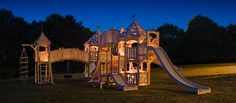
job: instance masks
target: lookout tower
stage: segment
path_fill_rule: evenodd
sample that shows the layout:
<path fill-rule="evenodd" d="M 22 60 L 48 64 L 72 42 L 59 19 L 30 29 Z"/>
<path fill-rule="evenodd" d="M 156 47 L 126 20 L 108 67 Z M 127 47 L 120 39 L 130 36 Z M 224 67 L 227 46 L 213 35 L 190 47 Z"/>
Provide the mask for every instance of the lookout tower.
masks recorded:
<path fill-rule="evenodd" d="M 49 54 L 51 41 L 47 38 L 43 32 L 42 32 L 40 36 L 35 42 L 34 44 L 35 46 L 34 51 L 35 49 L 35 83 L 41 84 L 52 83 L 53 83 L 52 72 L 51 64 L 49 60 Z"/>

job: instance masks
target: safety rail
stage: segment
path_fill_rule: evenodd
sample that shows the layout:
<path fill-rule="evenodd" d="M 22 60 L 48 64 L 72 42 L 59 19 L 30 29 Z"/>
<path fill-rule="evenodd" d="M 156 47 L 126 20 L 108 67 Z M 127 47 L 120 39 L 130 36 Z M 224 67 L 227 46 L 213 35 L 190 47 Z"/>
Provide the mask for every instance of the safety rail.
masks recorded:
<path fill-rule="evenodd" d="M 135 60 L 137 57 L 137 48 L 135 47 L 133 48 L 126 48 L 126 53 L 128 61 L 129 60 Z"/>
<path fill-rule="evenodd" d="M 89 61 L 89 57 L 88 53 L 84 52 L 84 51 L 77 48 L 60 48 L 56 50 L 54 50 L 49 52 L 49 61 L 52 63 L 61 61 L 68 60 L 80 61 L 86 63 L 90 62 Z"/>

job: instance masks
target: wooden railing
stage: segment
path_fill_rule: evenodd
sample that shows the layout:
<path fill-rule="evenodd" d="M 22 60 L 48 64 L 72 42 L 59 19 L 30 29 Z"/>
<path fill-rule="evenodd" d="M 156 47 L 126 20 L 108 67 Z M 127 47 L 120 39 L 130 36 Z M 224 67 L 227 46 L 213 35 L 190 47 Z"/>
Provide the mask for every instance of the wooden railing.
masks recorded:
<path fill-rule="evenodd" d="M 84 63 L 88 63 L 89 61 L 89 54 L 85 52 L 84 51 L 77 48 L 63 48 L 61 49 L 62 48 L 55 50 L 49 52 L 49 61 L 52 63 L 61 61 L 66 60 L 70 60 L 79 61 Z"/>
<path fill-rule="evenodd" d="M 127 48 L 126 51 L 127 59 L 131 60 L 135 60 L 137 57 L 137 48 Z"/>

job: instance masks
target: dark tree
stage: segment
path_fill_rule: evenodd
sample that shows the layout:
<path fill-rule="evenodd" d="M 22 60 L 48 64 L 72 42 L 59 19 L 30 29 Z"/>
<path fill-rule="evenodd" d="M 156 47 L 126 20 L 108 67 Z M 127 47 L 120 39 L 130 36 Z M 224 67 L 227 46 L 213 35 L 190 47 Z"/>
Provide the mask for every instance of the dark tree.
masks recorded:
<path fill-rule="evenodd" d="M 181 39 L 184 34 L 184 30 L 179 28 L 176 26 L 172 24 L 164 24 L 162 25 L 156 30 L 160 32 L 160 46 L 164 48 L 168 54 L 171 59 L 176 63 L 178 63 L 178 61 L 182 61 L 181 60 L 179 60 L 183 58 L 179 57 L 182 53 L 180 52 L 181 46 Z"/>
<path fill-rule="evenodd" d="M 57 49 L 60 47 L 78 47 L 83 50 L 83 43 L 87 40 L 92 36 L 92 32 L 81 23 L 83 22 L 77 22 L 75 18 L 74 17 L 70 15 L 62 16 L 58 14 L 51 14 L 51 15 L 47 17 L 45 21 L 32 21 L 32 23 L 29 23 L 24 20 L 24 18 L 20 17 L 15 17 L 12 13 L 12 12 L 4 9 L 0 9 L 0 44 L 1 42 L 0 49 L 1 49 L 0 54 L 0 78 L 4 78 L 17 77 L 18 74 L 17 69 L 19 65 L 19 57 L 22 49 L 21 44 L 24 43 L 34 43 L 34 42 L 39 36 L 42 31 L 42 26 L 44 32 L 48 38 L 52 41 L 52 49 Z M 32 75 L 33 73 L 33 59 L 32 61 L 33 55 L 32 56 L 33 52 L 31 49 L 28 49 L 29 54 L 27 54 L 31 57 L 30 64 L 32 68 L 30 68 Z M 81 71 L 81 67 L 83 67 L 83 64 L 77 63 L 70 63 L 73 65 L 78 69 L 74 71 Z"/>
<path fill-rule="evenodd" d="M 200 63 L 213 62 L 219 60 L 216 58 L 218 58 L 222 51 L 222 49 L 221 47 L 224 41 L 223 38 L 225 33 L 224 28 L 220 27 L 217 23 L 214 22 L 210 19 L 206 17 L 199 15 L 195 17 L 189 22 L 189 24 L 186 33 L 186 34 L 184 37 L 184 41 L 185 45 L 182 46 L 185 48 L 185 52 L 184 53 L 186 57 L 185 58 L 191 62 L 196 63 Z"/>

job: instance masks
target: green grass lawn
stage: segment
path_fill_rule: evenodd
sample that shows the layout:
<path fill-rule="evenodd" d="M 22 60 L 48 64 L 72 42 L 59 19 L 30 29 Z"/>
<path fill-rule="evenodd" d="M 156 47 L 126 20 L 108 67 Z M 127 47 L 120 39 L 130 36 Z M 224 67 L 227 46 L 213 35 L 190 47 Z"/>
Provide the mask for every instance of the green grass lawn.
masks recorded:
<path fill-rule="evenodd" d="M 199 76 L 194 75 L 194 77 L 188 76 L 187 78 L 192 81 L 200 84 L 210 86 L 212 89 L 212 93 L 209 94 L 199 95 L 194 94 L 187 91 L 170 80 L 166 73 L 160 68 L 152 68 L 151 77 L 151 86 L 139 87 L 138 91 L 127 92 L 123 92 L 114 87 L 106 87 L 102 90 L 97 88 L 94 88 L 93 85 L 85 81 L 79 80 L 78 76 L 74 75 L 75 78 L 71 79 L 63 79 L 62 76 L 64 75 L 55 75 L 55 85 L 38 85 L 34 84 L 32 80 L 24 83 L 16 79 L 6 80 L 0 80 L 0 103 L 79 103 L 88 102 L 95 103 L 93 102 L 104 103 L 113 103 L 117 102 L 124 103 L 131 103 L 136 102 L 140 103 L 145 102 L 171 103 L 175 102 L 176 103 L 236 103 L 236 74 L 220 74 L 212 76 L 208 75 L 203 77 L 203 75 Z M 194 74 L 191 70 L 191 66 L 181 66 L 181 71 L 185 74 L 189 72 Z M 194 64 L 193 68 L 198 66 Z M 209 69 L 213 66 L 208 66 Z"/>

